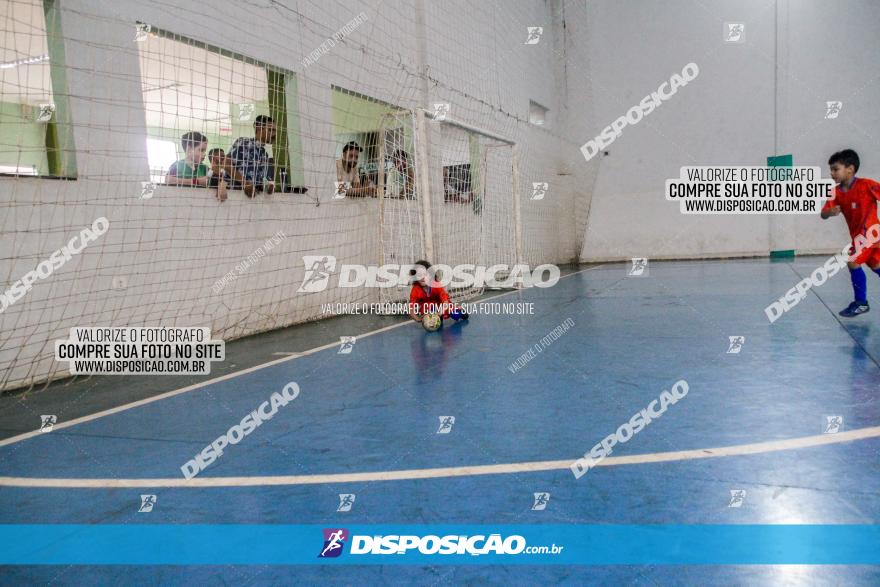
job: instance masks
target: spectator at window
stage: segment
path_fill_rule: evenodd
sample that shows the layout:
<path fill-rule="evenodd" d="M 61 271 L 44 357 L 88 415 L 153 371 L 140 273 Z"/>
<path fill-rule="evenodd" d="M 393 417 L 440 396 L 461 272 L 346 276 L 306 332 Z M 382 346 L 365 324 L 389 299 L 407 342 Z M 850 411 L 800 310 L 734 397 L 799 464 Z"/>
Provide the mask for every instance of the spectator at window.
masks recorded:
<path fill-rule="evenodd" d="M 185 157 L 170 166 L 166 179 L 166 185 L 191 186 L 198 186 L 207 187 L 211 185 L 217 187 L 217 198 L 222 201 L 227 199 L 226 184 L 222 179 L 212 183 L 208 167 L 203 162 L 208 143 L 206 136 L 199 132 L 191 131 L 183 135 L 181 139 L 181 144 Z"/>
<path fill-rule="evenodd" d="M 215 188 L 221 179 L 226 182 L 228 187 L 232 189 L 239 189 L 229 176 L 225 169 L 227 158 L 225 151 L 221 148 L 213 148 L 208 151 L 207 156 L 210 169 L 210 185 Z"/>
<path fill-rule="evenodd" d="M 474 196 L 471 185 L 470 164 L 458 164 L 458 165 L 443 166 L 444 201 L 448 203 L 456 203 L 465 204 L 474 202 Z"/>
<path fill-rule="evenodd" d="M 376 190 L 375 186 L 368 185 L 362 182 L 359 172 L 358 164 L 361 148 L 357 142 L 352 141 L 343 146 L 341 159 L 336 161 L 337 181 L 347 184 L 350 186 L 345 189 L 345 195 L 349 197 L 376 197 Z"/>
<path fill-rule="evenodd" d="M 393 168 L 387 173 L 386 186 L 386 191 L 387 197 L 391 198 L 414 199 L 414 174 L 407 153 L 400 148 L 393 153 L 392 158 Z"/>
<path fill-rule="evenodd" d="M 235 183 L 242 186 L 247 197 L 253 197 L 257 191 L 263 191 L 267 194 L 273 194 L 275 189 L 274 178 L 274 168 L 266 148 L 266 144 L 270 144 L 275 140 L 276 127 L 272 118 L 265 115 L 258 115 L 254 123 L 254 138 L 244 137 L 238 138 L 233 144 L 224 166 L 225 171 Z"/>

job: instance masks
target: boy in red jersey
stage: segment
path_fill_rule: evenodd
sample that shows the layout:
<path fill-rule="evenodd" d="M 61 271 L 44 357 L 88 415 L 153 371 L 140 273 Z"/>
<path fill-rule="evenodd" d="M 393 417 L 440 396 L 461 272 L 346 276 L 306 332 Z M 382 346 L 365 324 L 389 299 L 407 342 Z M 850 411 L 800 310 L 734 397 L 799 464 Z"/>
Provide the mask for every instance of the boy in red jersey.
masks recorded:
<path fill-rule="evenodd" d="M 413 320 L 421 322 L 424 315 L 428 313 L 437 313 L 443 318 L 452 318 L 457 321 L 461 319 L 467 319 L 468 315 L 458 308 L 451 302 L 448 294 L 440 283 L 435 280 L 430 272 L 431 264 L 423 260 L 419 260 L 414 264 L 414 268 L 410 273 L 414 281 L 410 292 L 409 315 Z"/>
<path fill-rule="evenodd" d="M 835 189 L 833 198 L 826 202 L 820 214 L 823 219 L 843 214 L 853 240 L 851 256 L 848 263 L 855 299 L 848 307 L 838 313 L 843 317 L 852 317 L 869 311 L 866 277 L 861 265 L 866 264 L 880 276 L 880 242 L 866 247 L 862 251 L 857 250 L 855 240 L 858 235 L 867 238 L 868 227 L 878 224 L 877 203 L 880 198 L 880 183 L 870 179 L 854 177 L 860 166 L 859 157 L 853 149 L 847 149 L 834 153 L 829 159 L 830 173 L 833 180 L 838 184 Z"/>

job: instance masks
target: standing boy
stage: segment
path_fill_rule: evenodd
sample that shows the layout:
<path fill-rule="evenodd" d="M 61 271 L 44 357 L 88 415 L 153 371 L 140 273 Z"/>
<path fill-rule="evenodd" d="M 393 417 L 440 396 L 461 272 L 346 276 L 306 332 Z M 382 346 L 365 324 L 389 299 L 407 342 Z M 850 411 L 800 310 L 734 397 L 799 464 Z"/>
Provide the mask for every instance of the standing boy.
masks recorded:
<path fill-rule="evenodd" d="M 263 191 L 267 194 L 273 194 L 275 189 L 274 178 L 274 168 L 266 148 L 267 144 L 272 144 L 275 139 L 276 127 L 272 118 L 265 115 L 258 115 L 254 123 L 254 138 L 244 137 L 238 138 L 233 144 L 225 163 L 224 167 L 231 179 L 242 186 L 247 197 L 253 197 L 256 191 Z"/>
<path fill-rule="evenodd" d="M 855 177 L 860 165 L 859 155 L 852 148 L 834 153 L 829 159 L 830 173 L 832 178 L 837 184 L 833 198 L 825 203 L 820 216 L 825 219 L 842 214 L 846 220 L 853 243 L 850 259 L 848 263 L 854 294 L 854 301 L 838 314 L 844 317 L 852 317 L 868 312 L 870 308 L 867 299 L 867 290 L 866 275 L 861 266 L 866 263 L 871 270 L 880 275 L 880 243 L 875 243 L 858 250 L 856 246 L 856 237 L 861 236 L 867 240 L 869 227 L 878 224 L 877 202 L 880 198 L 880 183 L 871 179 Z"/>

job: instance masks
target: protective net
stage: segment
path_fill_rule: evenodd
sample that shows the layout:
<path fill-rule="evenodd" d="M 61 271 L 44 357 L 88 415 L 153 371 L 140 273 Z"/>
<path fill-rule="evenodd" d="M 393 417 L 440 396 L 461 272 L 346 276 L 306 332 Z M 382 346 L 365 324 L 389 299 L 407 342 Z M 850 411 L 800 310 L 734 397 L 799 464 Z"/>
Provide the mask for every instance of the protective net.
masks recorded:
<path fill-rule="evenodd" d="M 514 145 L 462 124 L 449 117 L 444 104 L 437 104 L 434 112 L 420 113 L 402 111 L 385 117 L 383 130 L 386 167 L 384 198 L 380 198 L 380 236 L 382 263 L 407 264 L 425 256 L 451 267 L 471 265 L 463 270 L 477 277 L 476 267 L 504 266 L 494 273 L 497 285 L 505 282 L 512 267 L 518 262 L 516 242 L 514 194 L 518 171 L 514 161 Z M 471 285 L 460 285 L 463 280 L 456 278 L 448 289 L 451 297 L 458 301 L 472 298 L 484 290 L 484 281 L 476 278 Z M 384 288 L 382 292 L 385 301 L 401 301 L 406 299 L 408 288 Z"/>
<path fill-rule="evenodd" d="M 67 365 L 54 360 L 54 342 L 80 326 L 204 326 L 217 338 L 230 339 L 328 316 L 330 305 L 406 298 L 406 287 L 390 291 L 341 282 L 343 266 L 411 263 L 420 258 L 452 266 L 568 262 L 575 254 L 579 236 L 571 219 L 576 197 L 558 178 L 582 141 L 548 122 L 566 95 L 556 78 L 563 67 L 559 3 L 515 4 L 501 11 L 490 5 L 404 0 L 356 9 L 342 1 L 296 4 L 271 0 L 218 4 L 202 12 L 189 2 L 0 0 L 0 389 L 14 389 L 66 376 Z M 551 187 L 544 200 L 531 199 L 535 181 Z M 475 295 L 480 287 L 453 291 L 458 300 Z M 534 25 L 544 25 L 540 44 L 530 41 Z"/>

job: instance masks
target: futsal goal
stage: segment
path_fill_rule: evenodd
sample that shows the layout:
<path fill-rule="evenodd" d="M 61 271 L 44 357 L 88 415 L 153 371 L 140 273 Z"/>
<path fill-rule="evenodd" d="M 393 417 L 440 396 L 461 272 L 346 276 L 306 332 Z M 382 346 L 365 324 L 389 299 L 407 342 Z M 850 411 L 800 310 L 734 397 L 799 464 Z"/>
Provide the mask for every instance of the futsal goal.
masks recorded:
<path fill-rule="evenodd" d="M 400 110 L 383 116 L 378 160 L 385 162 L 385 172 L 379 179 L 379 263 L 405 265 L 423 258 L 435 264 L 450 266 L 497 267 L 493 282 L 504 283 L 515 265 L 522 262 L 522 252 L 519 203 L 519 180 L 516 145 L 513 141 L 451 118 L 442 112 Z M 472 286 L 448 288 L 451 297 L 458 301 L 469 299 L 482 293 L 486 285 L 478 278 Z M 403 287 L 382 289 L 382 297 L 385 302 L 405 300 L 409 290 Z"/>
<path fill-rule="evenodd" d="M 343 283 L 343 269 L 409 264 L 424 258 L 437 265 L 491 267 L 498 282 L 518 263 L 565 262 L 576 249 L 572 191 L 559 186 L 546 200 L 529 199 L 526 188 L 564 175 L 565 129 L 532 122 L 528 111 L 531 93 L 541 90 L 550 104 L 552 76 L 540 66 L 550 45 L 526 45 L 513 34 L 533 16 L 529 7 L 510 8 L 511 19 L 499 28 L 495 11 L 475 4 L 473 23 L 437 26 L 455 16 L 434 3 L 418 3 L 407 11 L 387 3 L 354 9 L 342 0 L 331 0 L 327 13 L 275 3 L 195 16 L 187 4 L 174 0 L 160 5 L 49 0 L 0 0 L 0 191 L 0 390 L 20 389 L 70 376 L 68 365 L 55 359 L 55 342 L 68 338 L 71 327 L 209 327 L 212 338 L 226 341 L 349 312 L 344 309 L 407 299 L 408 287 L 385 289 Z M 493 61 L 485 32 L 502 32 L 510 57 L 505 80 L 479 77 Z M 235 160 L 259 162 L 260 180 L 276 188 L 248 194 L 229 170 Z M 480 283 L 448 289 L 456 301 L 471 299 L 485 290 Z M 361 186 L 340 193 L 339 182 Z M 259 41 L 240 32 L 260 29 Z M 520 83 L 540 74 L 546 83 Z"/>

